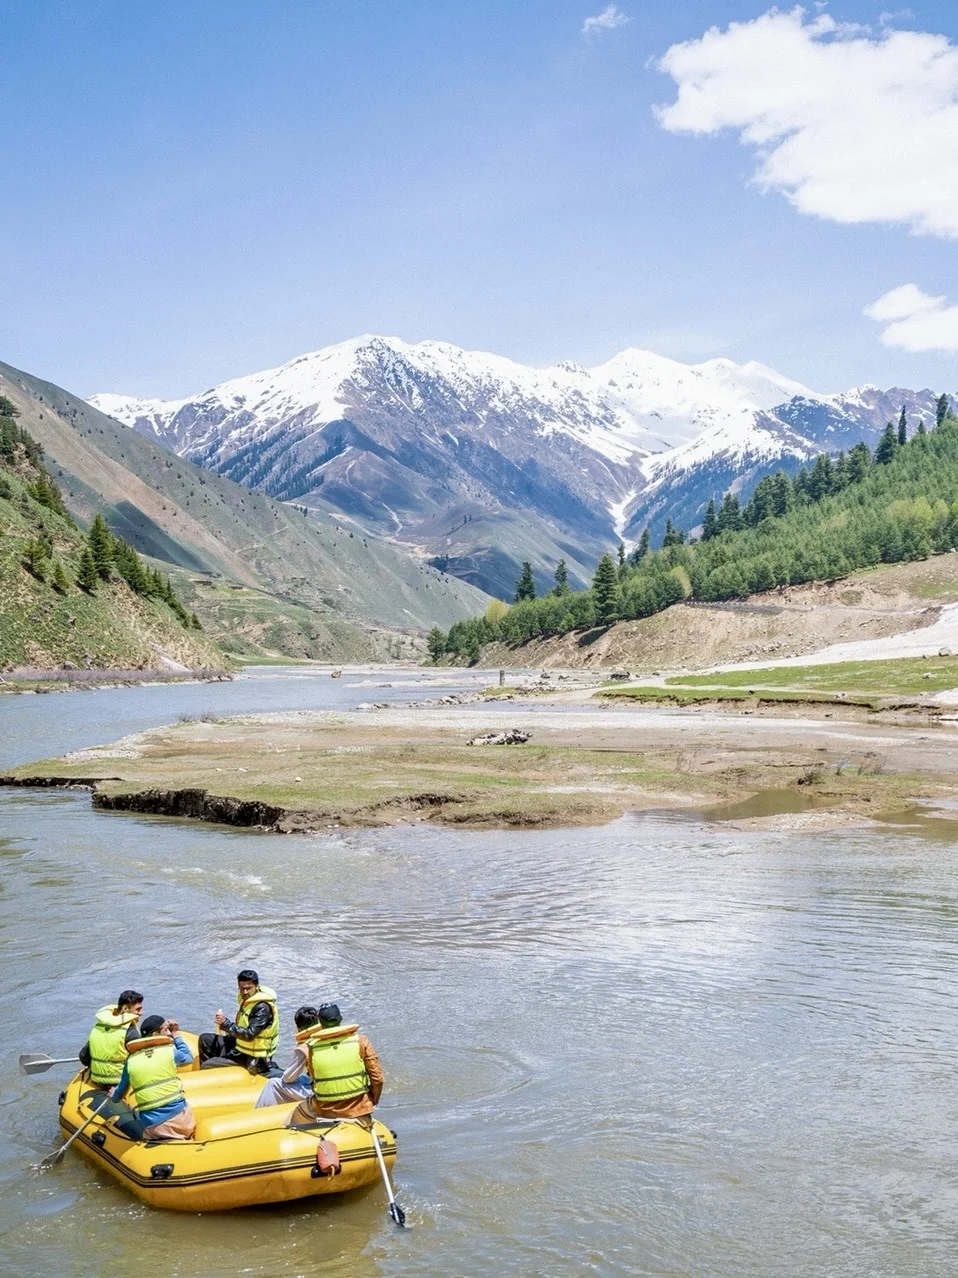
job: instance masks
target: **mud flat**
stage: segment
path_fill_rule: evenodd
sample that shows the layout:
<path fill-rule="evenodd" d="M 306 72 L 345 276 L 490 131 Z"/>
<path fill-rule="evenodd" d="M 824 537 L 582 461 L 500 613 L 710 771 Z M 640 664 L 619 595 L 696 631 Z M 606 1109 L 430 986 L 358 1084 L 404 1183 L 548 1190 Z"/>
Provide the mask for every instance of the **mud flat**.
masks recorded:
<path fill-rule="evenodd" d="M 21 766 L 0 779 L 4 785 L 85 786 L 98 808 L 175 816 L 283 832 L 428 821 L 472 827 L 554 827 L 602 824 L 630 810 L 691 810 L 749 824 L 820 827 L 899 819 L 926 804 L 958 798 L 958 731 L 953 723 L 913 728 L 805 718 L 770 719 L 724 711 L 608 706 L 554 708 L 511 705 L 507 708 L 457 707 L 271 713 L 172 725 L 137 734 L 113 744 Z M 531 734 L 528 743 L 516 746 L 468 745 L 473 736 L 522 727 Z"/>

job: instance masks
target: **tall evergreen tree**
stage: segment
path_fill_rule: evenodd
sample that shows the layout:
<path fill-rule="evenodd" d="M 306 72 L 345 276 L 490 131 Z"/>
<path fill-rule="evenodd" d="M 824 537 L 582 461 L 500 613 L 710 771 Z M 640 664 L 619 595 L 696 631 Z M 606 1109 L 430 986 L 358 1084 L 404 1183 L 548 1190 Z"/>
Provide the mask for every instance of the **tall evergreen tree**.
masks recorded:
<path fill-rule="evenodd" d="M 95 594 L 98 586 L 99 578 L 89 547 L 83 549 L 79 563 L 77 577 L 77 585 L 89 594 Z"/>
<path fill-rule="evenodd" d="M 650 552 L 650 532 L 646 526 L 641 535 L 638 545 L 632 553 L 630 557 L 630 561 L 633 566 L 637 566 L 643 562 L 648 556 Z"/>
<path fill-rule="evenodd" d="M 568 583 L 568 572 L 566 562 L 563 557 L 558 562 L 555 568 L 553 594 L 560 597 L 569 593 L 570 589 Z"/>
<path fill-rule="evenodd" d="M 610 624 L 619 618 L 620 598 L 616 570 L 611 556 L 607 553 L 600 558 L 593 580 L 592 585 L 595 607 L 596 623 L 604 625 Z"/>
<path fill-rule="evenodd" d="M 899 446 L 904 446 L 907 442 L 908 438 L 907 429 L 907 418 L 904 404 L 901 409 L 898 425 L 898 442 Z"/>
<path fill-rule="evenodd" d="M 714 498 L 710 498 L 708 504 L 703 522 L 702 539 L 703 542 L 710 540 L 718 534 L 718 523 L 716 514 Z"/>
<path fill-rule="evenodd" d="M 442 656 L 446 650 L 446 635 L 438 626 L 434 626 L 430 631 L 427 638 L 427 649 L 435 664 Z"/>
<path fill-rule="evenodd" d="M 667 518 L 666 527 L 662 544 L 663 548 L 679 545 L 683 544 L 685 539 L 685 531 L 673 525 L 671 518 Z"/>
<path fill-rule="evenodd" d="M 740 530 L 742 526 L 741 511 L 738 497 L 730 491 L 725 494 L 717 519 L 720 532 Z"/>
<path fill-rule="evenodd" d="M 102 514 L 98 512 L 95 516 L 88 533 L 87 540 L 91 556 L 98 575 L 103 580 L 109 579 L 114 564 L 113 539 Z"/>
<path fill-rule="evenodd" d="M 927 437 L 927 431 L 923 419 L 919 421 L 915 434 L 923 444 Z"/>
<path fill-rule="evenodd" d="M 946 393 L 942 393 L 938 399 L 936 405 L 936 426 L 940 426 L 945 419 L 949 412 L 949 398 Z"/>
<path fill-rule="evenodd" d="M 896 430 L 892 422 L 888 422 L 876 449 L 874 459 L 877 464 L 888 464 L 893 460 L 898 448 L 898 439 Z"/>
<path fill-rule="evenodd" d="M 54 561 L 52 579 L 52 584 L 55 590 L 62 595 L 67 594 L 69 587 L 69 581 L 67 577 L 61 561 L 59 558 Z"/>
<path fill-rule="evenodd" d="M 858 482 L 864 479 L 867 474 L 871 464 L 871 455 L 867 443 L 860 441 L 850 449 L 848 456 L 850 481 Z"/>
<path fill-rule="evenodd" d="M 813 467 L 808 477 L 807 490 L 812 499 L 818 501 L 833 490 L 833 472 L 831 460 L 828 454 L 820 454 L 817 458 Z"/>
<path fill-rule="evenodd" d="M 779 470 L 774 477 L 774 514 L 779 517 L 787 514 L 794 504 L 794 494 L 791 481 L 785 471 Z"/>
<path fill-rule="evenodd" d="M 516 583 L 514 603 L 520 603 L 526 600 L 532 600 L 536 598 L 536 589 L 530 561 L 523 561 L 521 571 Z"/>

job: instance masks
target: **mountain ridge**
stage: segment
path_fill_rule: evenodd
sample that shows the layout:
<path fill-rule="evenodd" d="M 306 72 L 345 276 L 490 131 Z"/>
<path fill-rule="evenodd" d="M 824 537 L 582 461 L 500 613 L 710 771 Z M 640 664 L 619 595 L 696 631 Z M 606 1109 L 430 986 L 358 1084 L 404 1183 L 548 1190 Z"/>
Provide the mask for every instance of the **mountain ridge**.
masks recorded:
<path fill-rule="evenodd" d="M 620 538 L 632 543 L 647 524 L 655 535 L 669 517 L 687 527 L 698 522 L 708 498 L 753 480 L 780 464 L 791 470 L 826 447 L 836 450 L 862 438 L 873 444 L 889 415 L 897 416 L 903 402 L 918 417 L 934 418 L 934 392 L 887 391 L 868 386 L 822 395 L 754 360 L 742 365 L 721 357 L 693 366 L 633 347 L 588 370 L 570 360 L 541 369 L 446 343 L 364 335 L 295 358 L 276 368 L 228 380 L 197 395 L 166 401 L 99 393 L 90 400 L 120 421 L 212 471 L 405 545 L 500 597 L 510 597 L 521 560 L 529 559 L 544 586 L 558 558 L 566 558 L 573 584 L 585 584 L 599 556 Z"/>

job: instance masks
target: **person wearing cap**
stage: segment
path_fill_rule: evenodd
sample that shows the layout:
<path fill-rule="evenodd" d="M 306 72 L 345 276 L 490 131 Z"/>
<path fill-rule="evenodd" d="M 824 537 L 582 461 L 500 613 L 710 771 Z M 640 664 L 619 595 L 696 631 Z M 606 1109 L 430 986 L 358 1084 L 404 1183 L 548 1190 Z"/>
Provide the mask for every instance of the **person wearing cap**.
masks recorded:
<path fill-rule="evenodd" d="M 130 1090 L 141 1128 L 139 1140 L 191 1140 L 195 1132 L 196 1119 L 187 1101 L 176 1068 L 193 1063 L 193 1052 L 180 1034 L 177 1022 L 155 1015 L 146 1018 L 141 1025 L 141 1037 L 129 1045 L 129 1052 L 119 1081 L 111 1097 L 116 1103 Z"/>
<path fill-rule="evenodd" d="M 318 1009 L 320 1028 L 307 1028 L 296 1036 L 306 1049 L 306 1062 L 312 1094 L 301 1101 L 288 1120 L 288 1126 L 308 1125 L 321 1118 L 360 1118 L 371 1114 L 382 1094 L 384 1077 L 379 1060 L 369 1040 L 355 1024 L 343 1025 L 339 1006 L 328 1002 Z"/>
<path fill-rule="evenodd" d="M 214 1017 L 218 1032 L 201 1034 L 198 1041 L 201 1068 L 223 1065 L 239 1065 L 248 1069 L 251 1074 L 269 1074 L 274 1065 L 273 1058 L 279 1038 L 279 1018 L 276 991 L 260 985 L 258 974 L 253 969 L 243 969 L 237 976 L 237 998 L 238 1010 L 235 1021 L 228 1019 L 220 1008 Z"/>
<path fill-rule="evenodd" d="M 297 1041 L 290 1063 L 280 1078 L 272 1078 L 264 1086 L 253 1108 L 265 1107 L 304 1099 L 312 1095 L 312 1085 L 308 1070 L 308 1050 L 304 1042 Z M 320 1027 L 319 1009 L 305 1004 L 295 1012 L 294 1017 L 298 1039 L 304 1030 Z"/>
<path fill-rule="evenodd" d="M 116 1085 L 119 1080 L 126 1057 L 128 1044 L 140 1036 L 137 1024 L 143 1008 L 143 993 L 127 988 L 119 994 L 116 1005 L 107 1005 L 96 1012 L 95 1023 L 86 1043 L 78 1053 L 79 1062 L 87 1067 L 89 1081 L 98 1088 L 107 1089 Z"/>

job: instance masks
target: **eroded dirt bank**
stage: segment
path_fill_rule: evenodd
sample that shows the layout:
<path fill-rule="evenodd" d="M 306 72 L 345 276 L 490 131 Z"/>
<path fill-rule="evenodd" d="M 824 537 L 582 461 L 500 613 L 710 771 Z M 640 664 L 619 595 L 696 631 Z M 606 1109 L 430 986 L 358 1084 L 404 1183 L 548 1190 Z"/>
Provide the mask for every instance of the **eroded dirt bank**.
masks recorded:
<path fill-rule="evenodd" d="M 885 639 L 934 626 L 941 616 L 942 606 L 958 601 L 958 554 L 945 554 L 915 563 L 878 566 L 835 582 L 785 587 L 738 601 L 714 604 L 678 604 L 652 617 L 545 640 L 534 640 L 514 650 L 496 643 L 483 649 L 482 664 L 489 667 L 606 668 L 621 665 L 636 671 L 700 669 L 722 664 L 769 661 L 812 654 L 832 645 Z"/>

